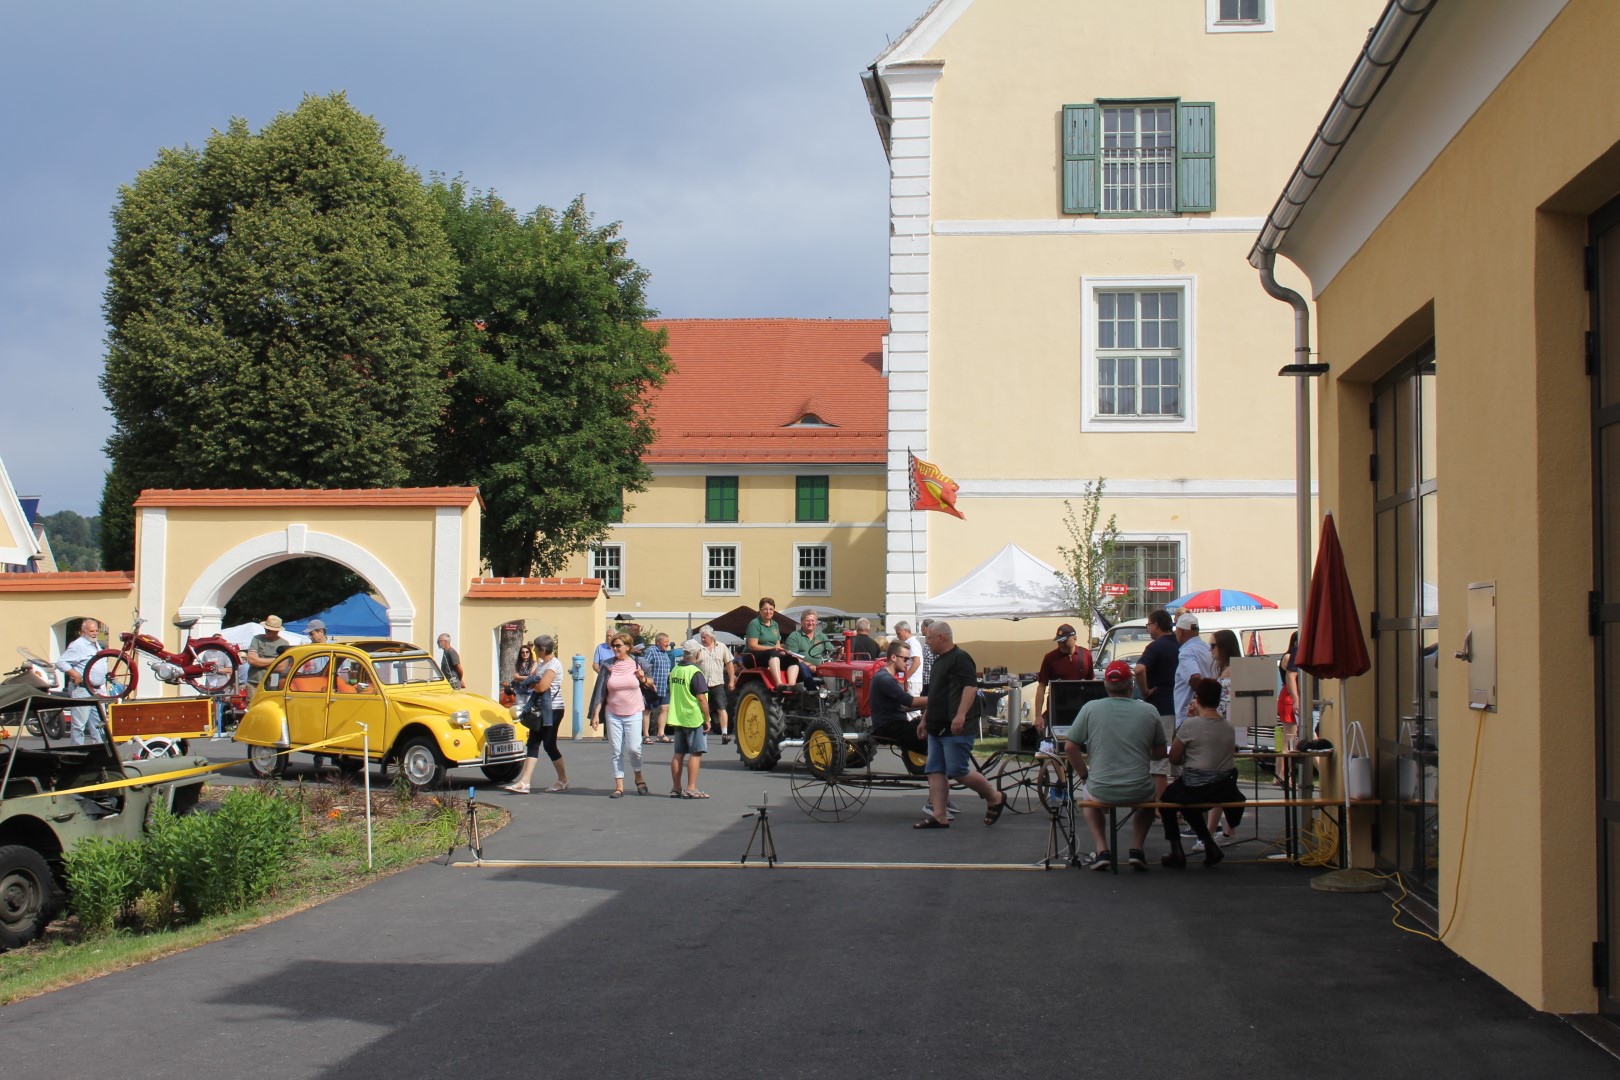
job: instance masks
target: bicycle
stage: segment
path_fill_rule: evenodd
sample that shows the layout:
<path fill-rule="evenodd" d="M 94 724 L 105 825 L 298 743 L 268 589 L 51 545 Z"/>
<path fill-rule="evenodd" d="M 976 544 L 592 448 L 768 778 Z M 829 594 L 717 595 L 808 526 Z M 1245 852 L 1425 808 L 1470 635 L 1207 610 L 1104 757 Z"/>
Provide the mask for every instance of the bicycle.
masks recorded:
<path fill-rule="evenodd" d="M 162 681 L 171 685 L 187 684 L 206 697 L 227 693 L 235 684 L 240 657 L 236 646 L 219 634 L 198 638 L 188 636 L 184 648 L 177 652 L 170 652 L 158 638 L 139 632 L 144 621 L 136 610 L 133 631 L 120 634 L 121 647 L 104 649 L 92 656 L 84 667 L 84 684 L 93 696 L 103 701 L 115 701 L 130 696 L 138 685 L 139 669 L 135 659 L 138 652 L 157 658 L 152 672 Z M 189 632 L 198 619 L 174 619 L 175 627 Z"/>

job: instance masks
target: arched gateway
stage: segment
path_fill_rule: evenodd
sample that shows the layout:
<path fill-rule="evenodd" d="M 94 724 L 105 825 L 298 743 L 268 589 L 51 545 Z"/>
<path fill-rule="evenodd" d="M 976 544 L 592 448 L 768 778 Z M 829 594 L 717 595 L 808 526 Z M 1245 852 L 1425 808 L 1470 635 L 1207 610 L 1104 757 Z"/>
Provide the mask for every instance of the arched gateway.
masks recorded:
<path fill-rule="evenodd" d="M 58 632 L 67 619 L 94 615 L 115 631 L 128 628 L 129 609 L 138 607 L 150 631 L 177 647 L 181 636 L 171 625 L 172 619 L 197 617 L 196 634 L 218 631 L 226 602 L 249 578 L 284 561 L 313 557 L 330 559 L 364 578 L 385 606 L 392 637 L 431 646 L 439 634 L 449 634 L 461 651 L 470 689 L 493 694 L 497 681 L 497 637 L 500 626 L 522 620 L 528 633 L 556 635 L 567 652 L 590 652 L 607 617 L 600 582 L 589 580 L 479 578 L 481 503 L 476 487 L 381 489 L 157 489 L 143 491 L 136 501 L 136 566 L 133 574 L 0 574 L 0 645 L 48 643 L 53 654 L 65 643 Z"/>

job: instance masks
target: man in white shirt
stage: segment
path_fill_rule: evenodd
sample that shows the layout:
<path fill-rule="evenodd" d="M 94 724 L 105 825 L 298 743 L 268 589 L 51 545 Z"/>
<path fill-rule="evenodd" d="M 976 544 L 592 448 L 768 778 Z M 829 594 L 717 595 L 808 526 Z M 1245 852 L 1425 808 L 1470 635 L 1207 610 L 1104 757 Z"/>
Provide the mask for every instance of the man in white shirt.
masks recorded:
<path fill-rule="evenodd" d="M 70 696 L 76 698 L 92 698 L 91 693 L 84 680 L 85 665 L 101 647 L 99 641 L 100 623 L 92 618 L 85 618 L 81 623 L 78 637 L 62 652 L 55 665 L 63 674 L 69 688 Z M 68 709 L 71 725 L 71 743 L 82 744 L 102 741 L 99 711 L 93 706 L 81 706 Z"/>
<path fill-rule="evenodd" d="M 729 647 L 715 637 L 712 626 L 706 625 L 699 629 L 700 650 L 697 662 L 708 688 L 708 709 L 711 722 L 718 721 L 722 744 L 730 743 L 728 706 L 730 694 L 735 687 L 735 666 Z"/>
<path fill-rule="evenodd" d="M 1178 644 L 1178 661 L 1174 684 L 1175 726 L 1197 711 L 1194 702 L 1194 688 L 1197 680 L 1205 677 L 1214 678 L 1219 674 L 1211 649 L 1199 636 L 1199 625 L 1196 615 L 1184 611 L 1175 621 L 1175 634 Z"/>

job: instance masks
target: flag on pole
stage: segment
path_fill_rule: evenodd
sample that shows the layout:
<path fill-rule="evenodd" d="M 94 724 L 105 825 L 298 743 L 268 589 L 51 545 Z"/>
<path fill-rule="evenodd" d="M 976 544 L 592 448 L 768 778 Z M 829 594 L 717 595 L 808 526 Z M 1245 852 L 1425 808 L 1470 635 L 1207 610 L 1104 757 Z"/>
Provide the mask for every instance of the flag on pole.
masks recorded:
<path fill-rule="evenodd" d="M 908 451 L 909 466 L 910 505 L 912 510 L 941 511 L 962 519 L 966 518 L 955 506 L 955 500 L 959 487 L 956 482 L 946 475 L 936 466 L 917 457 Z"/>

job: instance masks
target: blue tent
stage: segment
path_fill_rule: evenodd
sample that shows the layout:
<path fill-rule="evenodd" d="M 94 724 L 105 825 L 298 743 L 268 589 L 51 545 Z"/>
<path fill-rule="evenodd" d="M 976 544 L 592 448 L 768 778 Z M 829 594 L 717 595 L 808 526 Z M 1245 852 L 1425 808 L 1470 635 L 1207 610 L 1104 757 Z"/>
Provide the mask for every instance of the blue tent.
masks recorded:
<path fill-rule="evenodd" d="M 384 607 L 365 593 L 358 593 L 331 607 L 310 617 L 285 623 L 285 629 L 307 634 L 307 625 L 313 618 L 324 621 L 329 636 L 384 638 L 390 637 L 390 627 Z"/>

